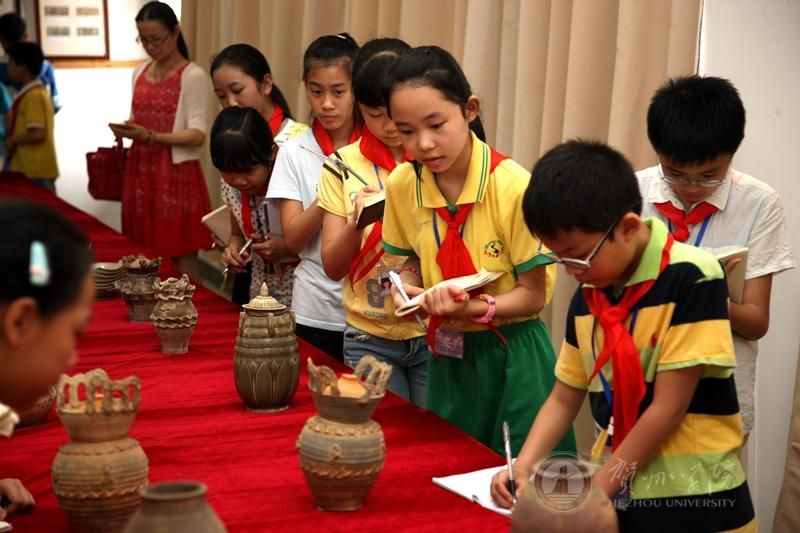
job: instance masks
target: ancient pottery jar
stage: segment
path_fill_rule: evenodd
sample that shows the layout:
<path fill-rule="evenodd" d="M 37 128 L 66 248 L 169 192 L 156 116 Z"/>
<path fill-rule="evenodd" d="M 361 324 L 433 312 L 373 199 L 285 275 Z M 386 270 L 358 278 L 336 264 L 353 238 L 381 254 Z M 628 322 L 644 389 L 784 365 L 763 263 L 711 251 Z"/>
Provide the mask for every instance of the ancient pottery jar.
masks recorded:
<path fill-rule="evenodd" d="M 125 274 L 119 283 L 120 291 L 128 308 L 130 322 L 149 322 L 152 309 L 156 302 L 153 290 L 153 284 L 157 279 L 156 275 L 161 263 L 161 258 L 149 259 L 141 254 L 136 256 L 130 255 L 122 258 Z"/>
<path fill-rule="evenodd" d="M 141 490 L 142 506 L 131 518 L 124 533 L 149 533 L 158 532 L 181 533 L 223 533 L 228 531 L 204 498 L 208 489 L 204 484 L 192 481 L 172 481 L 148 485 Z"/>
<path fill-rule="evenodd" d="M 150 315 L 150 319 L 161 341 L 162 353 L 169 354 L 182 354 L 188 351 L 189 340 L 198 318 L 198 313 L 192 301 L 192 296 L 196 287 L 190 283 L 188 276 L 185 274 L 179 279 L 169 277 L 166 281 L 154 280 L 153 287 L 156 302 Z"/>
<path fill-rule="evenodd" d="M 240 313 L 239 330 L 235 345 L 234 360 L 234 379 L 237 391 L 248 409 L 255 412 L 273 412 L 283 410 L 287 408 L 297 389 L 299 378 L 299 352 L 294 332 L 295 324 L 293 314 L 282 304 L 269 295 L 267 285 L 263 284 L 259 295 L 243 306 L 244 311 Z"/>
<path fill-rule="evenodd" d="M 57 386 L 56 411 L 72 440 L 61 447 L 53 462 L 52 471 L 53 492 L 73 531 L 120 532 L 140 504 L 139 490 L 147 484 L 148 464 L 147 458 L 136 440 L 126 437 L 140 404 L 140 380 L 134 376 L 115 381 L 110 379 L 102 369 L 96 369 L 84 374 L 78 374 L 72 377 L 62 375 Z M 81 399 L 78 395 L 85 391 L 85 397 Z"/>
<path fill-rule="evenodd" d="M 317 367 L 308 359 L 309 385 L 318 414 L 308 419 L 298 438 L 296 445 L 300 456 L 300 464 L 317 505 L 321 510 L 340 511 L 353 511 L 362 507 L 366 496 L 383 466 L 386 450 L 383 433 L 379 424 L 369 419 L 383 396 L 392 370 L 390 365 L 378 362 L 373 356 L 365 356 L 359 362 L 352 377 L 337 378 L 330 368 L 323 366 Z"/>
<path fill-rule="evenodd" d="M 46 417 L 52 408 L 56 398 L 56 386 L 51 386 L 47 394 L 37 399 L 33 406 L 25 410 L 18 412 L 20 420 L 16 425 L 16 429 L 19 429 L 41 423 Z"/>

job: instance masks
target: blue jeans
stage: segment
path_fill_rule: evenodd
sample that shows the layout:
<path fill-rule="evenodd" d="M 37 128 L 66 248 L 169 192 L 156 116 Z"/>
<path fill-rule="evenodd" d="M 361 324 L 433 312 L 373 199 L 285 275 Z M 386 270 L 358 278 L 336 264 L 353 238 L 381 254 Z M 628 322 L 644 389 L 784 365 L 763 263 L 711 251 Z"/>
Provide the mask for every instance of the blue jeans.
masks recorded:
<path fill-rule="evenodd" d="M 429 356 L 429 349 L 424 337 L 419 337 L 406 340 L 391 340 L 369 334 L 348 324 L 345 329 L 343 346 L 345 363 L 353 369 L 364 355 L 373 355 L 377 360 L 392 365 L 392 373 L 387 386 L 392 392 L 421 407 L 425 407 L 427 383 L 427 360 Z"/>

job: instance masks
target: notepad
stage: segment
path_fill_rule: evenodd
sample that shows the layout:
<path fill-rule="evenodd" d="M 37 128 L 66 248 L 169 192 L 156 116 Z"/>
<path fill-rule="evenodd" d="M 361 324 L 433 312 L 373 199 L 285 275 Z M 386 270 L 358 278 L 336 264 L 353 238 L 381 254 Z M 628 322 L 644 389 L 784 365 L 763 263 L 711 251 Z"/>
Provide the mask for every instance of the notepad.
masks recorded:
<path fill-rule="evenodd" d="M 726 274 L 729 296 L 731 300 L 736 303 L 741 303 L 742 301 L 746 273 L 747 269 L 748 251 L 747 247 L 733 245 L 716 248 L 706 248 L 706 250 L 713 254 L 720 262 L 724 263 L 731 259 L 738 257 L 742 259 L 740 263 L 734 267 L 733 271 Z"/>
<path fill-rule="evenodd" d="M 476 503 L 487 509 L 507 517 L 511 517 L 511 510 L 500 507 L 492 500 L 490 489 L 492 477 L 498 472 L 507 468 L 505 465 L 475 471 L 463 474 L 452 475 L 446 477 L 432 478 L 433 483 L 447 490 Z"/>
<path fill-rule="evenodd" d="M 492 272 L 482 269 L 475 274 L 448 279 L 442 281 L 406 302 L 395 310 L 395 316 L 403 316 L 417 310 L 425 295 L 436 287 L 444 285 L 454 285 L 467 292 L 486 285 L 496 280 L 502 276 L 504 272 Z"/>
<path fill-rule="evenodd" d="M 382 190 L 372 195 L 371 195 L 364 200 L 361 210 L 356 219 L 356 225 L 357 229 L 362 229 L 379 220 L 383 217 L 385 205 L 385 191 Z"/>
<path fill-rule="evenodd" d="M 13 528 L 11 524 L 5 521 L 0 521 L 0 533 L 2 533 L 9 532 L 13 530 Z"/>
<path fill-rule="evenodd" d="M 231 226 L 231 220 L 230 209 L 226 204 L 207 214 L 202 217 L 201 222 L 221 241 L 226 244 L 230 241 L 232 231 Z"/>

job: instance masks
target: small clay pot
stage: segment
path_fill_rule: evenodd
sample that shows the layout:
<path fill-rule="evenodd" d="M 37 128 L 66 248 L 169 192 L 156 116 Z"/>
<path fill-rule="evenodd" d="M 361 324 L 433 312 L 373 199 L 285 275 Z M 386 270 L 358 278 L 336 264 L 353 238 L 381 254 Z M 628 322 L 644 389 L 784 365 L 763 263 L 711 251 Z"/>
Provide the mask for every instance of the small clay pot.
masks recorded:
<path fill-rule="evenodd" d="M 126 256 L 121 259 L 125 270 L 125 275 L 119 283 L 119 287 L 129 312 L 129 318 L 131 322 L 149 322 L 151 313 L 156 301 L 153 289 L 153 282 L 157 279 L 156 275 L 161 263 L 161 258 L 149 259 L 141 254 L 135 256 Z"/>
<path fill-rule="evenodd" d="M 171 481 L 149 485 L 141 489 L 142 506 L 131 518 L 123 533 L 149 533 L 158 532 L 181 533 L 223 533 L 227 531 L 224 525 L 206 501 L 205 497 L 207 490 L 206 485 L 192 481 Z"/>
<path fill-rule="evenodd" d="M 365 356 L 359 362 L 354 373 L 338 379 L 330 368 L 322 366 L 317 368 L 309 358 L 309 387 L 319 414 L 308 419 L 295 444 L 300 454 L 300 465 L 319 509 L 331 511 L 353 511 L 361 508 L 384 463 L 386 448 L 383 433 L 379 424 L 370 418 L 383 396 L 392 369 L 390 365 L 378 362 L 373 356 Z"/>
<path fill-rule="evenodd" d="M 180 279 L 170 278 L 163 282 L 158 280 L 153 282 L 153 290 L 156 301 L 149 319 L 155 328 L 161 342 L 162 353 L 169 354 L 182 354 L 188 351 L 189 341 L 198 319 L 198 313 L 192 301 L 192 296 L 195 290 L 195 286 L 191 284 L 188 277 L 184 274 Z"/>

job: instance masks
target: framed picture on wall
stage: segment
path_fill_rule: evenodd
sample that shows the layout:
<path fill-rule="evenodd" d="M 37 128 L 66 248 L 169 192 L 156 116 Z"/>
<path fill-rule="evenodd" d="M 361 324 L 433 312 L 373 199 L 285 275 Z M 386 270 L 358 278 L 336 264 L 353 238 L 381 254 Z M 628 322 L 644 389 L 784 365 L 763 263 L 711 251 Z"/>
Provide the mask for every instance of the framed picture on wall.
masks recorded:
<path fill-rule="evenodd" d="M 107 0 L 36 0 L 37 23 L 38 39 L 45 56 L 52 59 L 109 59 Z"/>

